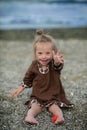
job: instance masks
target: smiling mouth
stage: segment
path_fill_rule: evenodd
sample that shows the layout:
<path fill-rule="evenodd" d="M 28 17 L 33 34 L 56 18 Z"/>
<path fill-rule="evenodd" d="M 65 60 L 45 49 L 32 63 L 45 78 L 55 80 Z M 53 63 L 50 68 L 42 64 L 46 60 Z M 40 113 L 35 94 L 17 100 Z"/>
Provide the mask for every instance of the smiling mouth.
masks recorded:
<path fill-rule="evenodd" d="M 39 60 L 43 63 L 48 63 L 50 61 L 48 60 Z"/>
<path fill-rule="evenodd" d="M 43 62 L 48 62 L 50 60 L 40 60 Z"/>

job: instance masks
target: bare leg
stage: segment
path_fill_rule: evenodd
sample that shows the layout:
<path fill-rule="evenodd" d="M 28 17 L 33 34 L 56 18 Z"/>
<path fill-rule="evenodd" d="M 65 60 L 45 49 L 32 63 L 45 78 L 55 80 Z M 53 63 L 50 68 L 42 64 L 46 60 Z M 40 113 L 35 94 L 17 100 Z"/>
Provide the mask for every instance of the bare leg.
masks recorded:
<path fill-rule="evenodd" d="M 62 111 L 58 106 L 59 105 L 54 104 L 49 107 L 49 111 L 54 115 L 58 115 L 58 117 L 54 123 L 56 124 L 60 124 L 64 122 L 64 119 Z"/>
<path fill-rule="evenodd" d="M 41 112 L 41 108 L 39 104 L 35 103 L 34 102 L 29 110 L 28 109 L 27 116 L 25 118 L 25 122 L 32 124 L 39 124 L 39 122 L 35 119 L 35 115 L 36 116 Z"/>

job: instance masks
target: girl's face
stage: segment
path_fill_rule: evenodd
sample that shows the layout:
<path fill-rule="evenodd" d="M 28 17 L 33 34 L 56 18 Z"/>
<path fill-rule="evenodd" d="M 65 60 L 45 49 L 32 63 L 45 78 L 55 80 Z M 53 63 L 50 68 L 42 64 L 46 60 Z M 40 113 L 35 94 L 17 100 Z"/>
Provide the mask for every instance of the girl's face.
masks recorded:
<path fill-rule="evenodd" d="M 36 51 L 35 55 L 36 59 L 40 64 L 44 66 L 48 64 L 52 58 L 52 46 L 50 42 L 47 42 L 43 43 L 38 43 L 36 46 Z"/>

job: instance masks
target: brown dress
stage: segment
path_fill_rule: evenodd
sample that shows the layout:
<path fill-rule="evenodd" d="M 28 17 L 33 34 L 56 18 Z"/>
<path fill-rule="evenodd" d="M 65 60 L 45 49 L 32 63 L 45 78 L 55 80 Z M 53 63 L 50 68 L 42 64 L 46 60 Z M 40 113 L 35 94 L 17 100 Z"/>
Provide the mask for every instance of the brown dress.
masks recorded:
<path fill-rule="evenodd" d="M 32 93 L 30 99 L 37 99 L 39 103 L 43 105 L 47 105 L 55 103 L 59 105 L 61 107 L 67 107 L 71 104 L 69 100 L 67 100 L 64 89 L 61 82 L 60 77 L 61 71 L 63 67 L 63 64 L 60 64 L 57 66 L 54 65 L 53 61 L 54 60 L 50 61 L 48 65 L 49 65 L 49 70 L 48 72 L 44 74 L 40 73 L 38 64 L 40 64 L 36 61 L 33 61 L 29 68 L 28 69 L 26 73 L 24 79 L 23 77 L 23 81 L 22 85 L 25 87 L 32 87 Z"/>

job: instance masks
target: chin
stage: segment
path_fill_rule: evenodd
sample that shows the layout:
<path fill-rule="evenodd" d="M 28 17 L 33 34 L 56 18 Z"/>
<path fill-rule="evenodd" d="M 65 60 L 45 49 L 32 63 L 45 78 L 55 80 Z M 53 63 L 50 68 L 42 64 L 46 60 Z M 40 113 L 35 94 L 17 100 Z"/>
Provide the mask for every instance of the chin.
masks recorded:
<path fill-rule="evenodd" d="M 40 62 L 41 65 L 47 65 L 49 63 L 44 63 Z"/>

